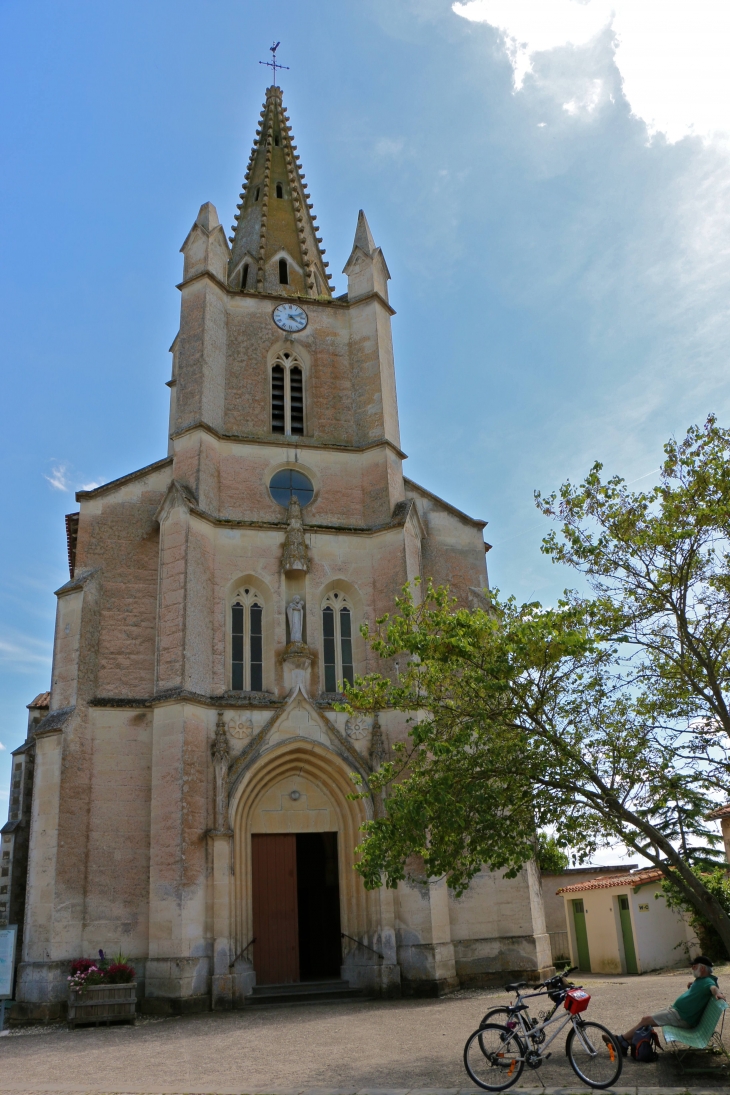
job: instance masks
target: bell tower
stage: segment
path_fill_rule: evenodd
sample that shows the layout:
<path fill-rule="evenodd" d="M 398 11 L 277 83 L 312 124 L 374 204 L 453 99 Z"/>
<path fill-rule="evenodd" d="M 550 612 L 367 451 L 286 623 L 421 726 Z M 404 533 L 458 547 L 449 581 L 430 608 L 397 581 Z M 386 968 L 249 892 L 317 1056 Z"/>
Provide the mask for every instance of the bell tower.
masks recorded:
<path fill-rule="evenodd" d="M 376 244 L 363 211 L 359 213 L 352 249 L 344 270 L 348 278 L 348 292 L 334 297 L 305 179 L 279 86 L 268 87 L 249 159 L 232 234 L 227 241 L 214 206 L 204 203 L 183 245 L 184 263 L 180 331 L 173 345 L 173 375 L 171 381 L 170 452 L 186 433 L 201 426 L 215 435 L 245 442 L 296 438 L 300 447 L 338 445 L 353 452 L 384 445 L 383 486 L 378 489 L 384 520 L 403 496 L 397 403 L 387 283 L 390 277 L 383 253 Z M 196 472 L 196 481 L 211 478 Z"/>

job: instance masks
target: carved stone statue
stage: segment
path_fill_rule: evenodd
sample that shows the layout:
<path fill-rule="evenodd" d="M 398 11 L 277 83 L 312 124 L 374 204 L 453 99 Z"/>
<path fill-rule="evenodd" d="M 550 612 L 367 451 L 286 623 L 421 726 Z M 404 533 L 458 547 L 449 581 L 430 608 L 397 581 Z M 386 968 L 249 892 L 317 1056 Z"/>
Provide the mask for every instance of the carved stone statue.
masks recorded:
<path fill-rule="evenodd" d="M 215 812 L 214 819 L 215 829 L 220 832 L 228 830 L 228 795 L 227 782 L 229 759 L 228 745 L 223 712 L 219 712 L 217 717 L 216 730 L 212 748 L 216 788 L 215 799 Z"/>
<path fill-rule="evenodd" d="M 291 643 L 303 643 L 304 609 L 304 601 L 299 595 L 295 595 L 287 608 L 287 613 L 290 629 L 290 639 Z"/>
<path fill-rule="evenodd" d="M 296 495 L 292 494 L 289 505 L 287 519 L 288 525 L 284 543 L 281 565 L 283 572 L 296 571 L 309 572 L 309 556 L 304 534 L 300 504 Z"/>

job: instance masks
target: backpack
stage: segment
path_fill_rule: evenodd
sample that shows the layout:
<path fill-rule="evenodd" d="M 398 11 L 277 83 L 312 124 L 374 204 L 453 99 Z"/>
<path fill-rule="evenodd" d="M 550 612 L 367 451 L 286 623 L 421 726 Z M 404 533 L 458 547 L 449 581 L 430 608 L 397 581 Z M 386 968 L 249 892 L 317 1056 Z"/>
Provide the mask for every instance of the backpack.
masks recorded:
<path fill-rule="evenodd" d="M 658 1057 L 657 1048 L 661 1048 L 659 1040 L 655 1030 L 650 1026 L 643 1026 L 638 1029 L 633 1036 L 630 1048 L 631 1057 L 638 1062 L 648 1063 L 656 1061 Z"/>

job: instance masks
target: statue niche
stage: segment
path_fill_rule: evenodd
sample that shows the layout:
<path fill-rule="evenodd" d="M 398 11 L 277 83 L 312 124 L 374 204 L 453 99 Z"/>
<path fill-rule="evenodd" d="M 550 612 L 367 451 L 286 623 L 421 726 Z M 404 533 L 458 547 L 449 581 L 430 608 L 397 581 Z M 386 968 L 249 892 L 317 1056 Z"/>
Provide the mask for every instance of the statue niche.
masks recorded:
<path fill-rule="evenodd" d="M 310 671 L 313 655 L 309 648 L 304 641 L 305 603 L 302 597 L 296 593 L 285 609 L 289 625 L 290 639 L 283 654 L 283 659 L 285 674 L 285 683 L 289 692 L 299 689 L 308 697 Z"/>

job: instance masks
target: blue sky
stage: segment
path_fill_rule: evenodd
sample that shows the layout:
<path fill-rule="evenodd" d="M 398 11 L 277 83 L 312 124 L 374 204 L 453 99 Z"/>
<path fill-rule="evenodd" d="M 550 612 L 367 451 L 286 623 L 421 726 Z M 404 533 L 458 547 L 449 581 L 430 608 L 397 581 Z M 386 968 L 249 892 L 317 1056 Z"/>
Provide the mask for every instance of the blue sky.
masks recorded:
<path fill-rule="evenodd" d="M 538 552 L 546 525 L 533 506 L 533 489 L 551 490 L 600 459 L 612 471 L 649 485 L 665 439 L 714 410 L 727 424 L 730 249 L 727 64 L 730 36 L 725 4 L 702 0 L 476 0 L 452 7 L 450 0 L 232 0 L 93 3 L 3 0 L 0 9 L 3 229 L 0 340 L 4 397 L 0 443 L 4 494 L 0 586 L 0 793 L 7 795 L 8 755 L 25 734 L 25 704 L 49 684 L 55 589 L 67 579 L 63 515 L 76 509 L 73 490 L 117 477 L 165 454 L 170 344 L 177 330 L 180 247 L 201 203 L 210 199 L 230 226 L 267 80 L 259 62 L 280 38 L 284 94 L 339 292 L 360 206 L 389 264 L 402 432 L 407 475 L 488 523 L 490 581 L 519 597 L 551 600 L 571 580 Z"/>

